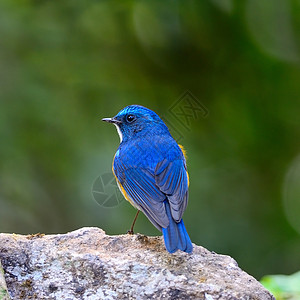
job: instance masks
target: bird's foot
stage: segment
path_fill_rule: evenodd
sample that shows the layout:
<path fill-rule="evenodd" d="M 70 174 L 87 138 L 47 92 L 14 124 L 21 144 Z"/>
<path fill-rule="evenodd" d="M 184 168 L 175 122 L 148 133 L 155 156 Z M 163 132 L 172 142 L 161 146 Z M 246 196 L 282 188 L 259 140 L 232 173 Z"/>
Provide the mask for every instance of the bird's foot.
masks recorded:
<path fill-rule="evenodd" d="M 128 229 L 127 234 L 133 235 L 134 234 L 133 230 L 129 230 Z"/>

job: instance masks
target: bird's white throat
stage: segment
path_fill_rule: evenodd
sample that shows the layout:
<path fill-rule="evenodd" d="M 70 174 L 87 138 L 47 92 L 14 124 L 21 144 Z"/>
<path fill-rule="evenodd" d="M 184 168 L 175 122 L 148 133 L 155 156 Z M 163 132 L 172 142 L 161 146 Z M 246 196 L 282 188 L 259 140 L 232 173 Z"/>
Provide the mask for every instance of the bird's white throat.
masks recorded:
<path fill-rule="evenodd" d="M 123 136 L 121 131 L 117 124 L 113 124 L 115 125 L 120 138 L 120 144 L 122 142 Z"/>

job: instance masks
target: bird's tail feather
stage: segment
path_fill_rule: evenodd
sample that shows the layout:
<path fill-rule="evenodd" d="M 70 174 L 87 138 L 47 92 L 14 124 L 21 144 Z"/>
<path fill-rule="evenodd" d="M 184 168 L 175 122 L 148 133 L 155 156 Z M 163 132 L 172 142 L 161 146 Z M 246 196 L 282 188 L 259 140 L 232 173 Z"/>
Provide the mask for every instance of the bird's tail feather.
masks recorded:
<path fill-rule="evenodd" d="M 166 248 L 168 252 L 173 253 L 177 251 L 177 250 L 181 250 L 188 253 L 192 253 L 193 247 L 189 236 L 184 225 L 183 220 L 182 220 L 178 223 L 176 223 L 172 217 L 169 204 L 166 200 L 165 205 L 166 211 L 169 221 L 169 226 L 166 228 L 162 228 L 162 231 Z"/>

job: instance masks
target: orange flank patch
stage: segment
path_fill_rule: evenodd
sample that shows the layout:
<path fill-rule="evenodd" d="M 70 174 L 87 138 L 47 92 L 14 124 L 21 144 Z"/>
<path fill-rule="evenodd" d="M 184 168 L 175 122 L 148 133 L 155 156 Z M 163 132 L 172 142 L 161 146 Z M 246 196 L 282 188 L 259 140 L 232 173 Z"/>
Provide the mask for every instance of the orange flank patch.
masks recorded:
<path fill-rule="evenodd" d="M 188 182 L 188 188 L 189 186 L 189 174 L 186 170 Z"/>
<path fill-rule="evenodd" d="M 135 206 L 133 202 L 123 187 L 118 179 L 113 172 L 114 175 L 119 189 L 126 200 L 131 203 L 131 205 Z"/>
<path fill-rule="evenodd" d="M 178 144 L 178 145 L 182 151 L 183 154 L 186 160 L 187 160 L 187 156 L 186 151 L 182 145 Z M 189 185 L 189 175 L 187 171 L 186 170 L 188 182 L 188 187 Z"/>
<path fill-rule="evenodd" d="M 186 151 L 182 145 L 178 144 L 178 145 L 182 151 L 183 154 L 186 160 L 187 160 L 187 156 Z"/>
<path fill-rule="evenodd" d="M 124 197 L 128 202 L 135 207 L 134 203 L 133 202 L 125 190 L 116 176 L 114 172 L 113 165 L 112 167 L 112 171 L 117 183 L 119 189 Z M 114 159 L 113 160 L 114 162 Z"/>

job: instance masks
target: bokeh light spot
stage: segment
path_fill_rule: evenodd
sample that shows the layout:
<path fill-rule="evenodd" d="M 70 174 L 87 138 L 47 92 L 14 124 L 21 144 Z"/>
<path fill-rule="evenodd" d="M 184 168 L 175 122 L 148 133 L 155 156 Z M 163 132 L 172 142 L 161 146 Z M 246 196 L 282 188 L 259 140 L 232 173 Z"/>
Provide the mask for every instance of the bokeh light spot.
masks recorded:
<path fill-rule="evenodd" d="M 299 60 L 299 58 L 293 30 L 291 12 L 290 2 L 286 0 L 275 0 L 271 1 L 267 0 L 248 0 L 246 7 L 246 20 L 249 30 L 259 47 L 260 46 L 261 50 L 272 56 L 285 61 L 295 62 Z"/>

